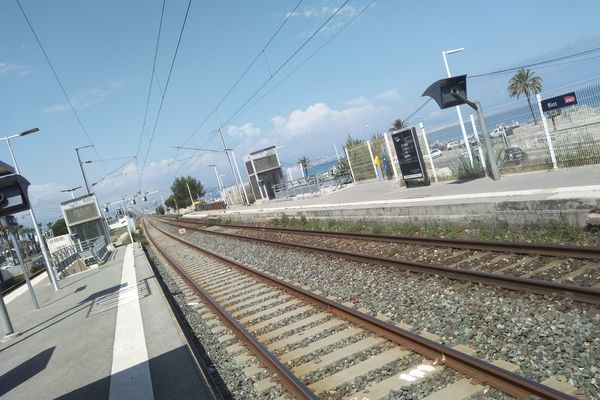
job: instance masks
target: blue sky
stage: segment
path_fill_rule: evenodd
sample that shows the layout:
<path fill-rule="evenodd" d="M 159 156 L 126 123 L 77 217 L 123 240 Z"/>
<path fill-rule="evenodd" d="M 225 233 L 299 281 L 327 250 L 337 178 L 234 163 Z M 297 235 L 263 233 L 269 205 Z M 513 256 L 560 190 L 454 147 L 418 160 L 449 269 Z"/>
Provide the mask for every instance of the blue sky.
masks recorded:
<path fill-rule="evenodd" d="M 224 125 L 232 114 L 343 1 L 305 0 L 242 81 L 187 145 L 218 149 L 222 145 L 211 131 L 222 125 L 228 146 L 234 148 L 241 169 L 244 154 L 271 145 L 281 146 L 280 159 L 292 163 L 305 154 L 312 160 L 334 154 L 333 143 L 341 147 L 347 135 L 365 138 L 387 129 L 394 118 L 405 118 L 425 100 L 419 96 L 430 83 L 446 75 L 440 51 L 461 47 L 466 50 L 448 57 L 452 74 L 477 74 L 600 47 L 600 33 L 597 28 L 600 6 L 597 0 L 570 2 L 558 1 L 450 2 L 377 0 L 301 68 L 261 100 Z M 144 117 L 162 2 L 158 0 L 85 2 L 69 0 L 40 1 L 22 0 L 22 5 L 37 32 L 98 153 L 89 148 L 81 150 L 83 160 L 109 159 L 136 155 Z M 100 201 L 111 201 L 139 190 L 167 190 L 181 163 L 168 164 L 198 153 L 173 150 L 192 134 L 263 46 L 298 0 L 200 2 L 193 0 L 140 187 L 134 160 L 113 175 L 128 174 L 103 180 L 96 188 Z M 40 220 L 49 221 L 59 216 L 57 203 L 70 197 L 59 190 L 83 184 L 74 148 L 91 144 L 70 109 L 15 1 L 7 0 L 0 5 L 0 131 L 2 137 L 37 126 L 41 132 L 12 141 L 22 174 L 32 182 L 31 193 Z M 159 85 L 164 89 L 188 1 L 179 0 L 166 3 L 156 69 Z M 264 89 L 269 90 L 369 4 L 371 0 L 351 0 L 340 12 Z M 600 57 L 590 57 L 586 61 L 535 69 L 544 79 L 545 91 L 599 75 Z M 511 102 L 504 89 L 511 74 L 469 80 L 469 95 L 488 107 Z M 216 162 L 227 183 L 232 181 L 223 153 L 213 153 L 188 160 L 177 175 L 188 174 L 197 177 L 210 189 L 216 185 L 213 170 L 207 166 Z M 159 87 L 154 85 L 137 169 L 143 164 L 161 98 Z M 431 103 L 419 113 L 426 126 L 456 119 L 453 110 L 439 111 Z M 97 181 L 126 160 L 117 160 L 85 165 L 91 183 Z M 10 162 L 6 147 L 0 143 L 0 160 Z"/>

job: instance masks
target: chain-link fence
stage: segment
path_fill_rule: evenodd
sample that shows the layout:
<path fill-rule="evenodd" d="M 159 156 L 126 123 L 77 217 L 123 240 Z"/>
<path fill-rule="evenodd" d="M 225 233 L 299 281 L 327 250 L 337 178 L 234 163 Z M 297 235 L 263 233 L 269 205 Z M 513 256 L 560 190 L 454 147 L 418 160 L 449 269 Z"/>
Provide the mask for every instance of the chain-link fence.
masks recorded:
<path fill-rule="evenodd" d="M 509 104 L 484 110 L 487 128 L 490 134 L 493 153 L 501 174 L 595 164 L 600 163 L 600 79 L 595 79 L 573 86 L 545 92 L 538 96 L 522 97 Z M 485 168 L 485 161 L 482 132 L 475 113 L 463 106 L 464 133 L 459 123 L 428 127 L 421 124 L 417 128 L 419 142 L 431 181 L 471 177 L 482 175 Z M 399 177 L 400 171 L 395 151 L 390 145 L 390 133 L 387 132 L 345 149 L 356 181 L 376 179 L 380 170 L 383 177 Z M 568 106 L 542 112 L 542 101 L 562 95 L 570 97 Z M 567 96 L 574 91 L 575 97 Z"/>

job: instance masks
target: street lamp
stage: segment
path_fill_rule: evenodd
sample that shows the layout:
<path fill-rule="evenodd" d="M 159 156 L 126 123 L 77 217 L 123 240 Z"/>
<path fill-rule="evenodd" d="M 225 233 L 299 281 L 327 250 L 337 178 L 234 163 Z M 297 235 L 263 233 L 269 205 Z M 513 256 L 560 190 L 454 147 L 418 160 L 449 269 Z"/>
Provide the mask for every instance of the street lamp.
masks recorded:
<path fill-rule="evenodd" d="M 43 257 L 45 262 L 48 275 L 54 290 L 59 290 L 56 274 L 47 251 L 45 243 L 37 222 L 33 208 L 34 207 L 30 207 L 29 212 L 31 217 L 35 232 L 38 238 Z M 28 135 L 40 131 L 37 127 L 14 135 L 2 138 L 6 141 L 12 159 L 16 174 L 20 174 L 18 166 L 11 145 L 10 140 L 14 138 Z"/>
<path fill-rule="evenodd" d="M 73 199 L 75 198 L 74 194 L 74 190 L 75 191 L 81 188 L 81 186 L 80 186 L 72 188 L 62 190 L 59 192 L 68 193 L 66 192 L 70 193 Z"/>
<path fill-rule="evenodd" d="M 210 164 L 209 167 L 213 167 L 214 169 L 217 180 L 217 182 L 219 187 L 220 195 L 223 201 L 226 201 L 226 197 L 224 191 L 223 183 L 222 182 L 216 166 L 215 164 Z"/>
<path fill-rule="evenodd" d="M 470 162 L 471 166 L 473 166 L 473 157 L 471 151 L 470 145 L 465 127 L 460 109 L 460 108 L 457 104 L 456 109 L 457 113 L 460 124 L 464 142 Z M 464 48 L 455 49 L 442 52 L 444 62 L 448 78 L 452 77 L 450 72 L 446 56 L 452 54 L 460 52 L 464 50 Z"/>
<path fill-rule="evenodd" d="M 89 186 L 87 180 L 83 167 L 83 163 L 81 159 L 79 154 L 79 150 L 82 149 L 91 147 L 95 147 L 92 145 L 86 145 L 88 146 L 84 146 L 76 148 L 75 149 L 80 167 L 83 177 L 87 193 L 90 194 Z"/>

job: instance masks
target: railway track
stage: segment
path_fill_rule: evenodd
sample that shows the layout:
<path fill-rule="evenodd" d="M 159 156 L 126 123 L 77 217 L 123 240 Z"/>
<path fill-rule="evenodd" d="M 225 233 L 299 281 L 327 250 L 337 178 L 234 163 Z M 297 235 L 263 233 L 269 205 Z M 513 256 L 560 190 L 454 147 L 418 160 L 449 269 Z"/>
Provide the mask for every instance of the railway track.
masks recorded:
<path fill-rule="evenodd" d="M 417 272 L 439 275 L 451 278 L 540 294 L 553 294 L 592 304 L 600 304 L 600 249 L 581 247 L 530 245 L 521 244 L 511 245 L 503 243 L 466 241 L 434 240 L 430 242 L 423 238 L 411 238 L 326 232 L 302 231 L 292 229 L 253 227 L 241 225 L 210 225 L 192 220 L 160 219 L 164 223 L 213 234 L 260 242 L 315 253 L 326 254 L 366 263 L 405 269 Z"/>
<path fill-rule="evenodd" d="M 221 319 L 276 378 L 295 398 L 365 398 L 372 400 L 388 396 L 389 392 L 426 383 L 429 389 L 419 397 L 430 399 L 461 398 L 486 392 L 489 386 L 520 398 L 538 397 L 552 399 L 567 399 L 572 397 L 477 358 L 457 349 L 450 348 L 387 322 L 384 316 L 375 317 L 361 311 L 262 271 L 257 270 L 201 248 L 197 245 L 160 227 L 154 222 L 145 224 L 145 235 L 167 263 Z M 246 349 L 233 344 L 229 350 L 236 360 L 244 361 Z M 267 390 L 276 384 L 268 377 L 256 383 L 263 390 Z M 249 365 L 245 370 L 249 376 L 261 376 L 261 368 Z"/>

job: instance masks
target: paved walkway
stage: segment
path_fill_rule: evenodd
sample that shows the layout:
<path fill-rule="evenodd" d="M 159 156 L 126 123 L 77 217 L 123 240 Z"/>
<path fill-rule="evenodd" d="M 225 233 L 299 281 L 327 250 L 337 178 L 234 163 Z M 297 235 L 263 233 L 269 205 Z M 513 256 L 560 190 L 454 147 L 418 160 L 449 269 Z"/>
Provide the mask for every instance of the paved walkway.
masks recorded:
<path fill-rule="evenodd" d="M 14 328 L 21 335 L 0 342 L 0 398 L 21 399 L 157 399 L 209 398 L 205 383 L 196 370 L 166 301 L 142 250 L 135 244 L 117 248 L 113 258 L 102 267 L 73 275 L 60 281 L 61 289 L 55 293 L 44 273 L 34 280 L 34 287 L 41 309 L 34 312 L 29 294 L 20 289 L 6 296 L 5 300 Z"/>
<path fill-rule="evenodd" d="M 396 181 L 386 181 L 382 182 L 374 180 L 350 185 L 344 189 L 320 195 L 267 201 L 247 207 L 233 206 L 224 211 L 204 212 L 196 212 L 193 216 L 235 213 L 254 213 L 267 210 L 286 209 L 301 209 L 388 204 L 409 205 L 430 205 L 454 203 L 468 203 L 494 201 L 505 199 L 524 200 L 560 199 L 571 198 L 587 198 L 600 199 L 600 166 L 584 166 L 586 167 L 569 168 L 547 171 L 540 171 L 502 176 L 497 182 L 487 178 L 464 181 L 449 181 L 434 183 L 429 186 L 408 188 L 401 186 Z"/>

